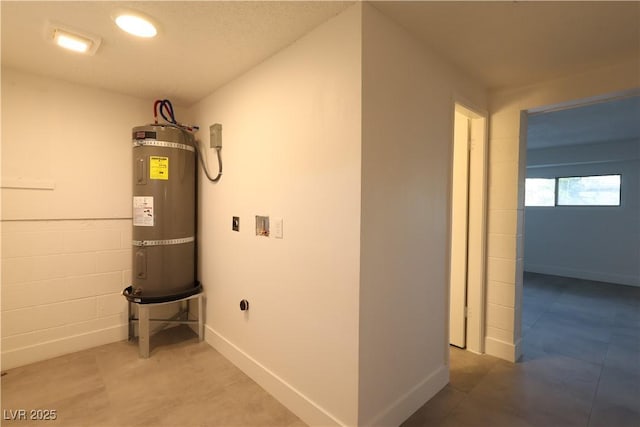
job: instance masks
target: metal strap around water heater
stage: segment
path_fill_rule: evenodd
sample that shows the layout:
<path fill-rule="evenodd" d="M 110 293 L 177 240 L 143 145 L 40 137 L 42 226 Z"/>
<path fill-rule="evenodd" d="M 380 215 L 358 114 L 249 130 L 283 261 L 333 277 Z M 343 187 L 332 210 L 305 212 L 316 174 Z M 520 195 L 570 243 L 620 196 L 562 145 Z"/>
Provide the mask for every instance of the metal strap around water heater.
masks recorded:
<path fill-rule="evenodd" d="M 195 241 L 195 237 L 191 235 L 191 237 L 175 239 L 150 240 L 132 240 L 132 245 L 138 247 L 157 246 L 174 245 L 188 243 Z"/>
<path fill-rule="evenodd" d="M 180 149 L 195 152 L 195 148 L 189 145 L 172 142 L 153 140 L 146 139 L 144 140 L 137 140 L 133 139 L 132 142 L 134 147 L 145 146 L 153 146 Z"/>

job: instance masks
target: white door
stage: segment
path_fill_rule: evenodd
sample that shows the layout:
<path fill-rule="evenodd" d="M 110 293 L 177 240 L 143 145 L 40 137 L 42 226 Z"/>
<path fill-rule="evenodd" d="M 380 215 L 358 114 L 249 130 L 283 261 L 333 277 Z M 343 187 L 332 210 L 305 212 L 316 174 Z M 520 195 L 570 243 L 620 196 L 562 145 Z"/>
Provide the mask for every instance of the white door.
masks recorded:
<path fill-rule="evenodd" d="M 451 237 L 450 272 L 450 344 L 463 348 L 466 348 L 466 321 L 467 287 L 468 237 L 469 195 L 469 159 L 470 119 L 456 110 L 454 125 L 453 173 L 452 184 Z"/>

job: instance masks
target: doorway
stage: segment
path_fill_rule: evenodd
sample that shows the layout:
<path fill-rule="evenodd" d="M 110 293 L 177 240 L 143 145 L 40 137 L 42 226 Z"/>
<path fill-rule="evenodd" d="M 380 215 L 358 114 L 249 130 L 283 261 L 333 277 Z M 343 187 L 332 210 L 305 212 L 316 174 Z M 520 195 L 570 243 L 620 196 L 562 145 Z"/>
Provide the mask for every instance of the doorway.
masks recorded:
<path fill-rule="evenodd" d="M 523 352 L 545 351 L 592 363 L 606 363 L 613 337 L 620 333 L 619 327 L 633 327 L 634 323 L 625 323 L 627 309 L 625 303 L 636 301 L 640 295 L 640 270 L 637 265 L 640 254 L 640 240 L 629 237 L 640 235 L 639 209 L 640 191 L 640 124 L 637 119 L 640 113 L 640 94 L 635 90 L 526 111 L 526 173 L 525 178 L 524 273 L 521 312 Z M 553 345 L 554 340 L 565 345 Z"/>
<path fill-rule="evenodd" d="M 454 114 L 453 160 L 451 188 L 450 247 L 450 256 L 449 341 L 451 345 L 479 353 L 483 353 L 484 320 L 486 221 L 487 171 L 487 136 L 486 115 L 472 110 L 459 103 L 455 103 Z"/>

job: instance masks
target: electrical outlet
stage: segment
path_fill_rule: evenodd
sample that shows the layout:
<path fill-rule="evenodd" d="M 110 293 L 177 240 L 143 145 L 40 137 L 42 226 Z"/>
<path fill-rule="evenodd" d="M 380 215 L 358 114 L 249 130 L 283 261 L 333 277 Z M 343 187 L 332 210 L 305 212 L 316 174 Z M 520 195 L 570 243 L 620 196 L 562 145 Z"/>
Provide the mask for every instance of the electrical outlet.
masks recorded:
<path fill-rule="evenodd" d="M 234 231 L 239 232 L 240 222 L 240 221 L 239 217 L 235 216 L 233 216 L 232 219 L 232 231 Z"/>

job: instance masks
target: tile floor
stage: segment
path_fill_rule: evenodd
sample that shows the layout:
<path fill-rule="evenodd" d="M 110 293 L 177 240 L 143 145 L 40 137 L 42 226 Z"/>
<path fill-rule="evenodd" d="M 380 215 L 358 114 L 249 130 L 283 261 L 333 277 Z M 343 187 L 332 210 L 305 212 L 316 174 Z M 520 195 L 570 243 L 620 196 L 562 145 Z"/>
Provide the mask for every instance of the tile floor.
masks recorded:
<path fill-rule="evenodd" d="M 524 357 L 516 364 L 451 348 L 451 382 L 405 422 L 402 426 L 468 427 L 533 426 L 556 427 L 573 426 L 640 427 L 640 288 L 525 273 L 523 317 Z M 8 409 L 57 409 L 58 419 L 50 422 L 2 421 L 2 425 L 109 426 L 305 426 L 300 420 L 206 343 L 198 343 L 194 334 L 187 328 L 174 328 L 155 335 L 151 344 L 152 357 L 147 360 L 138 359 L 136 344 L 124 342 L 111 344 L 10 370 L 2 379 L 2 397 L 3 418 L 9 417 Z"/>
<path fill-rule="evenodd" d="M 430 401 L 410 417 L 402 426 L 464 427 L 468 426 L 515 427 L 557 427 L 572 426 L 595 427 L 640 427 L 640 288 L 535 274 L 525 273 L 523 301 L 523 356 L 519 363 L 513 364 L 497 359 L 451 348 L 450 383 Z"/>
<path fill-rule="evenodd" d="M 182 427 L 199 426 L 306 426 L 303 422 L 205 342 L 197 342 L 197 337 L 188 327 L 177 327 L 160 332 L 151 338 L 151 359 L 139 359 L 136 343 L 119 342 L 9 370 L 2 378 L 2 390 L 3 426 L 59 426 L 71 427 L 178 426 Z M 7 410 L 32 409 L 56 409 L 58 418 L 54 421 L 10 421 L 11 415 Z"/>

